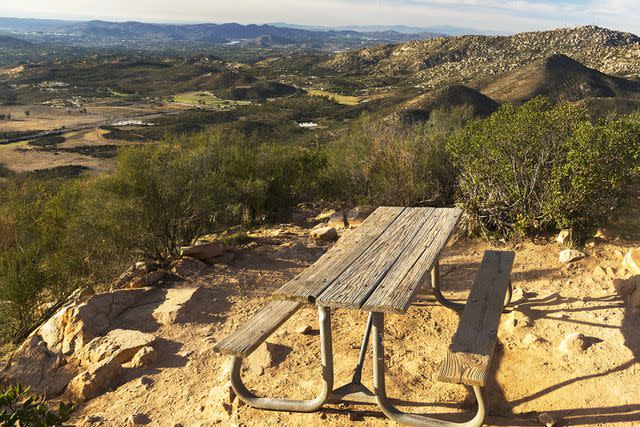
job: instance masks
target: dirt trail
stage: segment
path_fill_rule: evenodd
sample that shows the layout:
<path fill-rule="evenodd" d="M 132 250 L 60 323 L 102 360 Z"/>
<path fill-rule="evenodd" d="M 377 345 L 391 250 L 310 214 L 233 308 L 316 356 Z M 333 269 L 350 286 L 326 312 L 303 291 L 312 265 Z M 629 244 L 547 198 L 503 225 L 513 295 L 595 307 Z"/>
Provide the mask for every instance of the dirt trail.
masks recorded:
<path fill-rule="evenodd" d="M 566 266 L 558 263 L 559 244 L 520 243 L 510 247 L 518 252 L 512 281 L 517 290 L 512 314 L 503 315 L 494 365 L 496 370 L 486 389 L 489 412 L 487 425 L 539 425 L 538 414 L 548 412 L 562 425 L 640 425 L 640 315 L 609 286 L 610 278 L 600 279 L 591 274 L 596 265 L 619 268 L 625 246 L 600 241 L 588 250 L 589 257 Z M 267 301 L 270 294 L 319 257 L 324 252 L 299 229 L 292 229 L 262 240 L 258 246 L 245 250 L 228 268 L 214 267 L 173 286 L 201 286 L 205 287 L 190 322 L 160 326 L 151 316 L 131 316 L 124 326 L 152 332 L 157 336 L 158 359 L 146 370 L 130 370 L 113 390 L 80 406 L 73 418 L 77 425 L 99 425 L 90 421 L 92 416 L 100 416 L 102 425 L 126 425 L 125 420 L 134 413 L 145 414 L 148 425 L 173 426 L 245 425 L 249 426 L 348 425 L 374 426 L 391 425 L 376 406 L 352 405 L 328 405 L 318 413 L 300 414 L 259 411 L 235 402 L 229 417 L 215 415 L 210 406 L 209 390 L 225 382 L 228 362 L 213 351 L 213 344 L 231 332 Z M 402 409 L 419 413 L 451 413 L 453 417 L 471 407 L 465 387 L 436 382 L 438 369 L 459 316 L 427 299 L 413 306 L 405 316 L 388 315 L 386 333 L 389 395 L 403 400 Z M 246 361 L 245 382 L 257 393 L 309 399 L 319 388 L 319 344 L 315 309 L 302 309 Z M 443 287 L 452 299 L 465 297 L 483 252 L 491 246 L 484 241 L 460 240 L 446 249 L 442 262 Z M 367 315 L 339 309 L 333 316 L 336 385 L 350 381 Z M 565 355 L 557 349 L 565 335 L 576 332 L 586 335 L 589 346 L 583 353 Z M 363 382 L 371 388 L 371 360 L 366 358 Z M 297 327 L 312 324 L 312 333 L 296 333 Z M 530 333 L 538 337 L 532 343 Z M 425 402 L 416 406 L 408 402 Z M 514 326 L 513 317 L 520 321 Z"/>

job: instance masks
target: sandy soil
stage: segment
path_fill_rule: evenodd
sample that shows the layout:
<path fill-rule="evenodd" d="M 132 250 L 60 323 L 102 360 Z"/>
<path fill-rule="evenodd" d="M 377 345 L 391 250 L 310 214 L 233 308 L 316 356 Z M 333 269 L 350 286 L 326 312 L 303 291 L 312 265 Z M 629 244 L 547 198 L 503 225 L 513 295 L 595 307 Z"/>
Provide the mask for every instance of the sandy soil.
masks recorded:
<path fill-rule="evenodd" d="M 558 425 L 636 426 L 640 424 L 640 315 L 610 287 L 610 279 L 597 279 L 591 271 L 597 265 L 619 269 L 622 255 L 630 244 L 619 241 L 598 240 L 588 251 L 588 257 L 567 266 L 557 261 L 560 244 L 524 242 L 508 246 L 518 252 L 512 281 L 517 291 L 511 314 L 504 314 L 493 364 L 494 373 L 485 390 L 489 411 L 486 424 L 516 426 L 539 425 L 538 414 L 546 412 L 558 420 Z M 213 267 L 177 286 L 203 285 L 206 289 L 198 319 L 191 323 L 160 326 L 150 318 L 140 318 L 136 326 L 157 334 L 159 357 L 149 369 L 131 371 L 113 390 L 79 407 L 73 418 L 77 425 L 90 425 L 87 416 L 102 416 L 103 425 L 123 425 L 131 413 L 145 413 L 153 426 L 205 426 L 217 424 L 207 403 L 210 388 L 225 382 L 227 361 L 213 351 L 213 344 L 231 332 L 267 301 L 271 293 L 317 259 L 326 248 L 317 246 L 302 230 L 286 226 L 281 233 L 270 231 L 257 247 L 247 248 L 228 268 Z M 387 315 L 386 338 L 389 395 L 401 399 L 404 410 L 430 414 L 438 413 L 460 422 L 463 411 L 472 409 L 465 387 L 437 382 L 437 372 L 458 321 L 457 314 L 427 299 L 412 306 L 406 315 Z M 296 398 L 310 398 L 319 388 L 319 346 L 316 310 L 311 307 L 298 312 L 246 361 L 245 381 L 257 393 Z M 371 426 L 392 425 L 375 405 L 328 405 L 318 413 L 300 414 L 260 411 L 236 403 L 230 418 L 220 425 L 274 426 L 322 425 L 333 426 L 356 425 Z M 443 287 L 451 298 L 464 299 L 483 253 L 492 246 L 485 241 L 459 240 L 446 249 L 442 261 Z M 358 352 L 367 314 L 346 310 L 334 312 L 333 326 L 336 384 L 349 383 Z M 591 346 L 577 355 L 560 353 L 558 346 L 565 334 L 583 332 Z M 371 388 L 371 358 L 366 359 L 363 381 Z M 517 328 L 507 328 L 509 315 L 522 319 Z M 536 342 L 524 345 L 523 338 L 531 332 L 541 338 Z M 312 334 L 296 333 L 298 325 L 313 325 Z"/>

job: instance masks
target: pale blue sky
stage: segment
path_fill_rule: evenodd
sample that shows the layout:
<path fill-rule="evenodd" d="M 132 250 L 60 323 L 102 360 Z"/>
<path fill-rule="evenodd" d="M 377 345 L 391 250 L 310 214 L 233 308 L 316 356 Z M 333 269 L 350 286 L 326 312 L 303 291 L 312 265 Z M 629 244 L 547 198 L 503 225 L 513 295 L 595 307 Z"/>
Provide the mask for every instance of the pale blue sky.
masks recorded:
<path fill-rule="evenodd" d="M 8 1 L 2 0 L 0 4 L 0 16 L 44 18 L 134 20 L 149 22 L 216 22 L 262 23 L 279 21 L 307 25 L 365 25 L 380 24 L 387 25 L 402 24 L 414 26 L 452 25 L 513 32 L 589 24 L 593 24 L 640 34 L 640 0 L 486 0 L 239 0 L 48 0 Z"/>

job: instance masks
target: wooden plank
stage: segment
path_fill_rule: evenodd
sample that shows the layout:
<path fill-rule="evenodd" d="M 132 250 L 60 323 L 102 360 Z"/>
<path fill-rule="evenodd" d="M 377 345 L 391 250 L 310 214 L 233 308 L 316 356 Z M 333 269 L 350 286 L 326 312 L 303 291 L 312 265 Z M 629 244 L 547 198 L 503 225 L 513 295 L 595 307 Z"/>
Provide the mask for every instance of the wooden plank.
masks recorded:
<path fill-rule="evenodd" d="M 434 211 L 417 234 L 415 239 L 389 271 L 382 281 L 363 305 L 361 310 L 404 314 L 414 300 L 424 281 L 424 275 L 429 273 L 437 260 L 440 253 L 453 232 L 461 215 L 461 210 L 456 208 L 442 208 Z"/>
<path fill-rule="evenodd" d="M 214 350 L 222 354 L 240 357 L 246 357 L 250 354 L 303 305 L 299 303 L 288 301 L 271 301 L 255 314 L 246 322 L 239 327 L 235 332 L 225 338 L 214 346 Z"/>
<path fill-rule="evenodd" d="M 347 269 L 317 298 L 316 303 L 323 306 L 351 308 L 359 308 L 374 290 L 391 267 L 402 254 L 405 249 L 414 239 L 416 235 L 428 218 L 424 210 L 433 208 L 407 208 L 402 213 L 368 249 Z"/>
<path fill-rule="evenodd" d="M 440 381 L 483 386 L 487 377 L 497 337 L 497 332 L 514 260 L 516 253 L 509 251 L 486 251 L 484 255 L 480 269 L 471 291 L 457 329 L 439 374 Z"/>
<path fill-rule="evenodd" d="M 274 298 L 303 302 L 312 302 L 364 252 L 378 239 L 405 209 L 401 207 L 380 207 L 375 210 L 359 227 L 343 237 L 330 249 L 311 266 L 274 293 Z"/>

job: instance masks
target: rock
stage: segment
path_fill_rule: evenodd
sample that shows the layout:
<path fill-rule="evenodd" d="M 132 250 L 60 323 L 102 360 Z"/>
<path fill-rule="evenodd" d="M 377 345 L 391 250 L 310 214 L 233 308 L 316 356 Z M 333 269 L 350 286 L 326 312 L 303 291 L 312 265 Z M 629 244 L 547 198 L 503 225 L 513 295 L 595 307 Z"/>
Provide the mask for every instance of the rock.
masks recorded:
<path fill-rule="evenodd" d="M 512 312 L 504 316 L 504 320 L 502 324 L 504 328 L 507 333 L 512 334 L 516 332 L 516 330 L 524 328 L 531 326 L 531 322 L 529 318 L 522 313 L 518 311 L 512 311 Z"/>
<path fill-rule="evenodd" d="M 330 216 L 326 225 L 328 227 L 332 227 L 338 229 L 347 227 L 346 215 L 344 209 L 339 211 L 335 212 Z"/>
<path fill-rule="evenodd" d="M 305 324 L 300 324 L 295 328 L 296 333 L 303 334 L 307 334 L 312 331 L 312 329 L 311 325 Z"/>
<path fill-rule="evenodd" d="M 627 252 L 627 253 L 624 257 L 623 262 L 623 266 L 634 274 L 640 274 L 640 248 L 633 248 Z"/>
<path fill-rule="evenodd" d="M 208 265 L 223 264 L 230 265 L 235 259 L 236 258 L 236 254 L 232 252 L 224 252 L 224 253 L 218 256 L 205 260 L 205 263 L 210 264 Z"/>
<path fill-rule="evenodd" d="M 556 423 L 556 421 L 554 417 L 547 413 L 541 413 L 538 417 L 538 421 L 543 425 L 547 427 L 554 427 Z"/>
<path fill-rule="evenodd" d="M 159 281 L 165 277 L 166 273 L 163 269 L 159 269 L 145 275 L 143 278 L 144 282 L 149 286 L 156 284 Z"/>
<path fill-rule="evenodd" d="M 212 242 L 210 243 L 198 244 L 181 248 L 180 255 L 184 257 L 185 256 L 201 260 L 204 260 L 212 258 L 222 254 L 225 249 L 225 244 L 218 242 Z"/>
<path fill-rule="evenodd" d="M 132 368 L 145 368 L 151 365 L 155 361 L 157 354 L 155 350 L 152 346 L 145 346 L 138 351 L 127 365 L 127 367 Z"/>
<path fill-rule="evenodd" d="M 528 347 L 533 345 L 534 344 L 541 344 L 547 342 L 544 339 L 532 333 L 529 333 L 523 337 L 522 341 L 521 341 L 524 346 Z"/>
<path fill-rule="evenodd" d="M 114 358 L 106 359 L 92 366 L 72 379 L 66 389 L 66 394 L 73 402 L 80 403 L 94 398 L 108 390 L 123 371 L 122 365 Z"/>
<path fill-rule="evenodd" d="M 145 425 L 150 423 L 151 421 L 149 417 L 145 414 L 141 413 L 137 413 L 130 415 L 126 420 L 127 425 L 137 426 L 138 425 Z"/>
<path fill-rule="evenodd" d="M 560 252 L 559 257 L 559 261 L 562 263 L 569 263 L 580 259 L 585 257 L 586 255 L 582 252 L 577 250 L 571 249 L 565 249 Z"/>
<path fill-rule="evenodd" d="M 142 276 L 135 276 L 128 284 L 127 282 L 126 288 L 129 289 L 138 289 L 147 287 L 147 283 L 146 282 Z"/>
<path fill-rule="evenodd" d="M 346 212 L 345 217 L 346 223 L 349 227 L 354 228 L 359 226 L 374 210 L 374 208 L 366 206 L 364 207 L 358 207 L 350 210 Z"/>
<path fill-rule="evenodd" d="M 84 422 L 89 424 L 102 423 L 104 419 L 103 418 L 103 417 L 95 415 L 89 415 L 84 418 Z"/>
<path fill-rule="evenodd" d="M 560 231 L 556 237 L 555 241 L 561 244 L 565 244 L 571 241 L 571 230 L 567 229 L 564 229 Z"/>
<path fill-rule="evenodd" d="M 227 421 L 233 410 L 233 402 L 235 398 L 235 394 L 231 386 L 230 382 L 227 382 L 221 385 L 215 386 L 210 389 L 205 404 L 205 410 L 210 412 L 214 420 L 221 421 Z"/>
<path fill-rule="evenodd" d="M 147 289 L 122 289 L 116 291 L 92 295 L 86 302 L 76 305 L 71 305 L 63 308 L 36 331 L 46 343 L 49 350 L 55 353 L 70 354 L 79 349 L 96 337 L 104 334 L 108 329 L 110 322 L 128 308 L 134 305 L 144 296 L 149 293 Z"/>
<path fill-rule="evenodd" d="M 151 377 L 145 376 L 141 376 L 137 381 L 135 387 L 138 388 L 143 388 L 147 391 L 153 385 L 154 381 Z"/>
<path fill-rule="evenodd" d="M 202 292 L 202 288 L 198 287 L 191 287 L 187 288 L 176 288 L 168 289 L 164 300 L 152 313 L 153 317 L 162 325 L 168 325 L 178 323 L 183 323 L 188 322 L 190 317 L 189 306 L 191 302 L 197 302 L 198 298 L 198 294 Z"/>
<path fill-rule="evenodd" d="M 600 266 L 596 266 L 594 269 L 592 274 L 597 277 L 602 278 L 606 278 L 607 276 L 605 269 Z"/>
<path fill-rule="evenodd" d="M 78 374 L 79 370 L 74 364 L 67 364 L 60 355 L 50 351 L 45 343 L 39 335 L 31 334 L 12 355 L 4 368 L 0 370 L 0 378 L 8 382 L 20 382 L 31 385 L 32 391 L 42 395 L 56 396 L 63 392 L 69 381 Z"/>
<path fill-rule="evenodd" d="M 325 241 L 334 241 L 338 239 L 338 235 L 336 229 L 333 227 L 318 227 L 320 228 L 315 228 L 311 230 L 311 234 L 316 240 Z"/>
<path fill-rule="evenodd" d="M 207 266 L 205 263 L 197 259 L 188 257 L 183 257 L 172 264 L 172 272 L 181 277 L 184 278 L 201 273 Z"/>
<path fill-rule="evenodd" d="M 154 342 L 156 338 L 153 334 L 145 333 L 134 330 L 115 329 L 110 331 L 104 336 L 95 338 L 91 341 L 79 352 L 75 356 L 81 365 L 87 368 L 106 359 L 114 359 L 121 364 L 131 361 L 138 351 Z"/>
<path fill-rule="evenodd" d="M 640 278 L 640 276 L 633 276 L 628 279 L 616 278 L 612 280 L 612 284 L 617 294 L 624 297 L 625 296 L 633 294 L 636 290 L 638 286 L 636 285 Z"/>
<path fill-rule="evenodd" d="M 580 333 L 572 333 L 565 336 L 559 346 L 559 350 L 563 353 L 568 353 L 576 355 L 582 353 L 587 349 L 589 345 L 584 335 Z"/>

